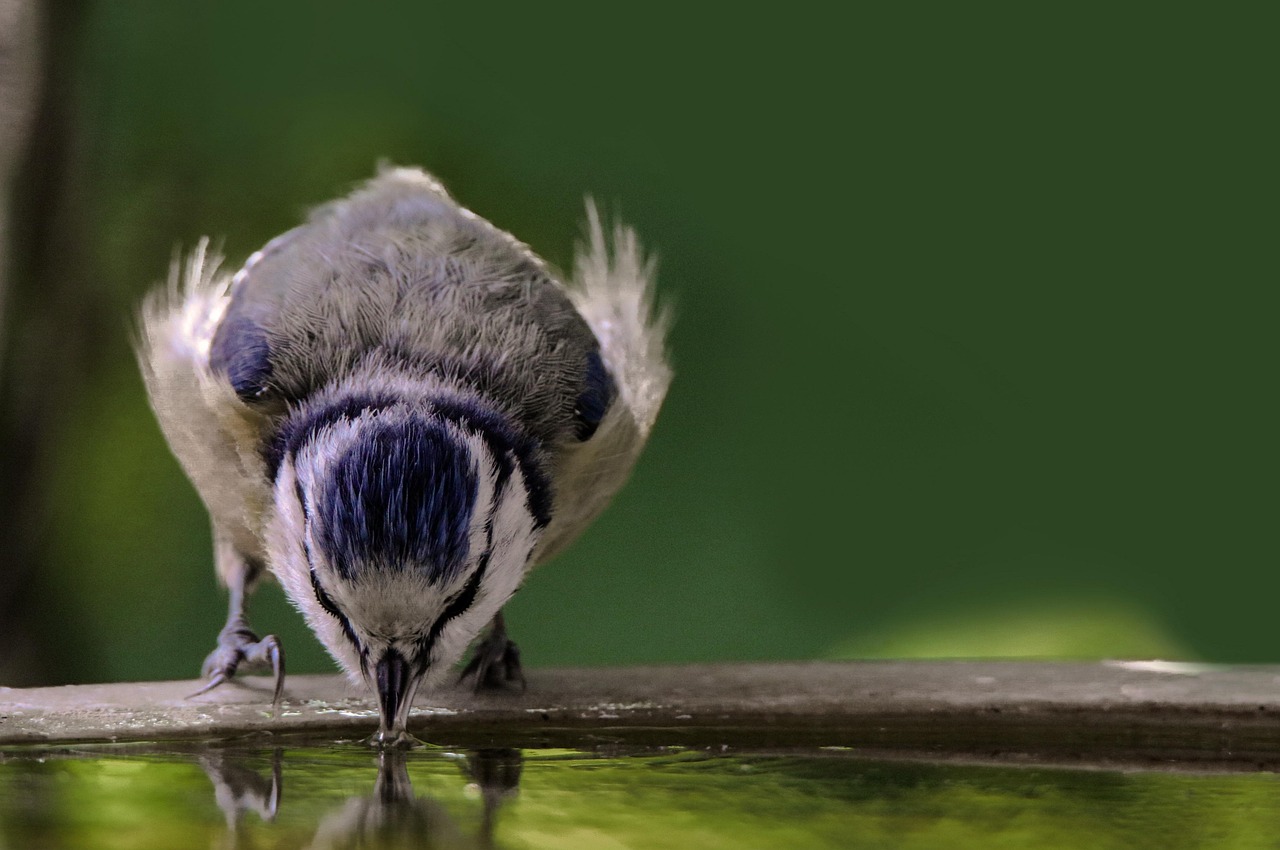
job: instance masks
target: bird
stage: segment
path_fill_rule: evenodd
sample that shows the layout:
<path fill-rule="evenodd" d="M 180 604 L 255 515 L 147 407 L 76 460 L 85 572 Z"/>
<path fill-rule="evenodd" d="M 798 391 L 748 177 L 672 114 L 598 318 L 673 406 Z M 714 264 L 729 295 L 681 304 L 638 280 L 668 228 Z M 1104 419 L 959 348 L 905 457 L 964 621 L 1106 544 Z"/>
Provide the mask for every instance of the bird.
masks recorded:
<path fill-rule="evenodd" d="M 525 688 L 522 663 L 501 612 L 531 570 L 558 555 L 597 517 L 628 478 L 652 430 L 672 377 L 666 345 L 672 312 L 655 298 L 655 262 L 630 227 L 606 225 L 588 197 L 585 230 L 570 275 L 561 275 L 513 236 L 457 203 L 437 178 L 420 168 L 384 165 L 346 196 L 315 208 L 302 224 L 271 240 L 232 275 L 206 237 L 172 263 L 168 280 L 142 300 L 135 345 L 147 396 L 165 438 L 210 513 L 215 571 L 227 591 L 228 618 L 202 668 L 203 694 L 244 670 L 270 667 L 275 677 L 273 705 L 279 713 L 285 675 L 284 650 L 276 635 L 259 636 L 247 621 L 247 600 L 260 583 L 272 576 L 338 665 L 376 698 L 380 726 L 369 742 L 384 749 L 415 745 L 406 723 L 418 687 L 441 687 L 474 647 L 458 681 L 472 678 L 476 689 Z"/>

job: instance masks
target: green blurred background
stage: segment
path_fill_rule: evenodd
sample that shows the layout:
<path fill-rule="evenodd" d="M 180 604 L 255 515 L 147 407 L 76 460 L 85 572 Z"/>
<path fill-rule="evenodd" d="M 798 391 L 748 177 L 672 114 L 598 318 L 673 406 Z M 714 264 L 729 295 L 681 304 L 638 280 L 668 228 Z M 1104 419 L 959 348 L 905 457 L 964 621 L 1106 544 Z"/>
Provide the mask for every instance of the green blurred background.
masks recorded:
<path fill-rule="evenodd" d="M 1226 6 L 1178 12 L 1164 5 L 910 4 L 711 6 L 663 2 L 632 5 L 224 2 L 49 3 L 45 81 L 13 194 L 3 360 L 4 539 L 0 574 L 0 684 L 193 677 L 224 618 L 203 508 L 158 434 L 130 353 L 131 310 L 166 272 L 172 251 L 213 233 L 234 263 L 387 160 L 433 169 L 459 200 L 567 267 L 588 192 L 631 223 L 660 254 L 661 292 L 676 303 L 673 391 L 632 483 L 576 547 L 532 578 L 508 614 L 530 665 L 830 657 L 1036 655 L 1057 657 L 1160 656 L 1232 661 L 1279 660 L 1276 510 L 1275 23 Z M 332 666 L 274 586 L 254 599 L 253 624 L 283 637 L 293 672 Z"/>

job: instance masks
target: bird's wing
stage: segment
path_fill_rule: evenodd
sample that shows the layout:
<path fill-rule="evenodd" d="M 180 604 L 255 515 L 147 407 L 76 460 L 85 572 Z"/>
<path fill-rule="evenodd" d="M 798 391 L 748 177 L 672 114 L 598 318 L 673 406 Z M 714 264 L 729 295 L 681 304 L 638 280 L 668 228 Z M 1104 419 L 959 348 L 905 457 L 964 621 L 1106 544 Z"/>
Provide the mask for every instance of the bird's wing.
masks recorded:
<path fill-rule="evenodd" d="M 626 481 L 650 433 L 673 375 L 665 352 L 669 313 L 654 306 L 654 263 L 645 257 L 634 231 L 619 224 L 608 240 L 595 206 L 588 201 L 587 244 L 579 246 L 567 295 L 597 338 L 604 367 L 612 381 L 613 396 L 593 434 L 583 442 L 565 447 L 558 457 L 553 488 L 557 495 L 556 512 L 534 555 L 534 563 L 546 561 L 569 545 L 599 514 Z"/>
<path fill-rule="evenodd" d="M 210 252 L 207 240 L 202 240 L 184 263 L 175 259 L 167 286 L 160 287 L 144 301 L 136 350 L 150 401 L 169 444 L 210 511 L 215 526 L 245 556 L 262 557 L 259 527 L 271 496 L 258 448 L 266 417 L 241 401 L 226 376 L 210 367 L 211 340 L 228 307 L 231 276 L 219 271 L 220 258 Z"/>

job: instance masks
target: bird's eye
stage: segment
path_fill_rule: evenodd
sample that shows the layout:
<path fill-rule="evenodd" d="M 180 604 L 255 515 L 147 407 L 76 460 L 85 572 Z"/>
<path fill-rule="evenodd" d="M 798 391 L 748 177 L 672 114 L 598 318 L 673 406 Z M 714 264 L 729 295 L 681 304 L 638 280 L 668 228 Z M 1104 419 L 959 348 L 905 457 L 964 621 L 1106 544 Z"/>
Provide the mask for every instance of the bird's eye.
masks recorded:
<path fill-rule="evenodd" d="M 452 620 L 462 614 L 473 604 L 489 561 L 489 554 L 487 552 L 461 592 L 451 599 L 440 616 L 419 643 L 419 657 L 425 662 L 429 658 L 431 649 L 445 626 Z"/>
<path fill-rule="evenodd" d="M 341 621 L 346 619 L 330 597 L 320 584 L 313 568 L 310 574 L 312 586 L 317 600 L 323 609 L 328 613 Z"/>
<path fill-rule="evenodd" d="M 317 601 L 326 612 L 337 619 L 345 636 L 363 655 L 365 651 L 357 637 L 349 620 L 320 584 L 313 567 L 310 573 L 312 587 Z"/>
<path fill-rule="evenodd" d="M 306 527 L 303 544 L 309 568 L 310 578 L 316 600 L 324 611 L 337 619 L 345 636 L 360 653 L 362 668 L 366 663 L 367 652 L 357 637 L 349 620 L 321 585 L 316 574 L 312 550 L 309 542 L 311 518 L 301 483 L 295 479 L 295 495 L 304 514 L 304 520 Z"/>

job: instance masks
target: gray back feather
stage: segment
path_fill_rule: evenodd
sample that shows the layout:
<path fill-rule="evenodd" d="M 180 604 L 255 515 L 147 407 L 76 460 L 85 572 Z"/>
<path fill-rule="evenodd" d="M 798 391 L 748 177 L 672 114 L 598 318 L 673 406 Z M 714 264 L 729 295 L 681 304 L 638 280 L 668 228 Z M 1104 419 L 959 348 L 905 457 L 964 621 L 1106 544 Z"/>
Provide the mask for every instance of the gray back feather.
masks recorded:
<path fill-rule="evenodd" d="M 211 364 L 228 374 L 240 398 L 252 403 L 297 402 L 339 379 L 359 373 L 384 374 L 389 370 L 447 384 L 458 380 L 484 394 L 544 443 L 560 440 L 572 431 L 574 401 L 582 391 L 583 363 L 598 346 L 592 331 L 542 264 L 523 244 L 456 204 L 434 180 L 417 170 L 389 169 L 348 197 L 317 209 L 307 223 L 279 237 L 254 256 L 237 277 L 228 308 L 211 345 Z"/>

